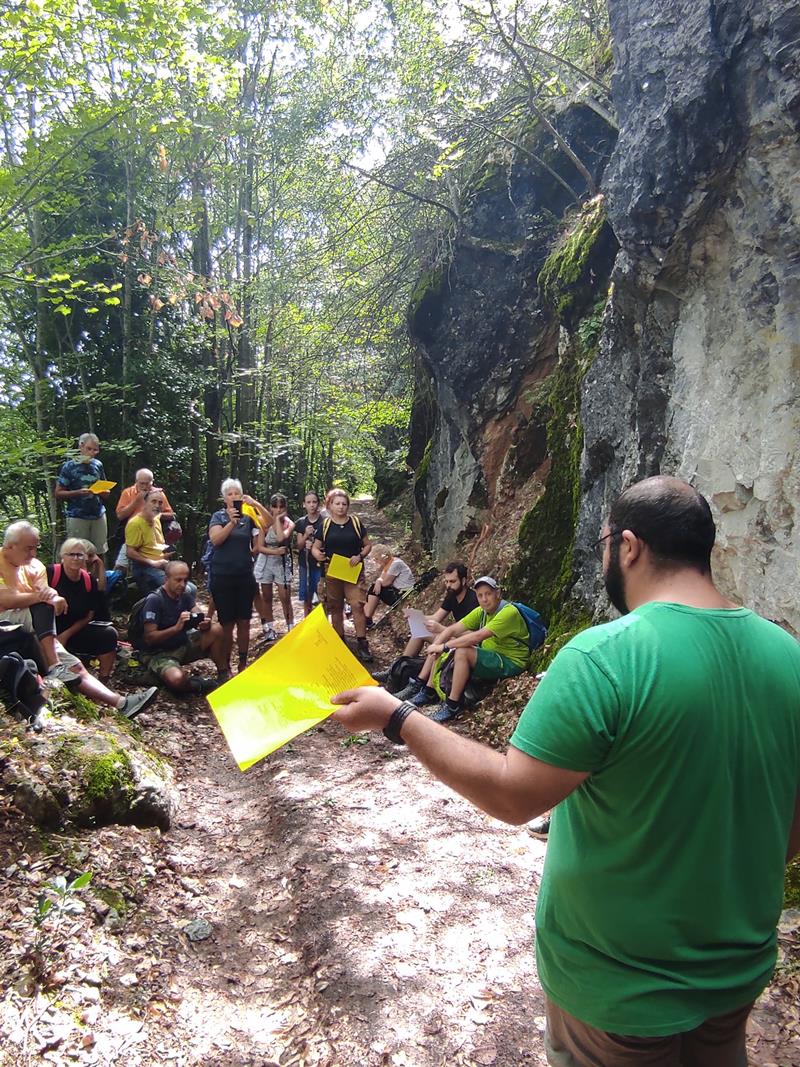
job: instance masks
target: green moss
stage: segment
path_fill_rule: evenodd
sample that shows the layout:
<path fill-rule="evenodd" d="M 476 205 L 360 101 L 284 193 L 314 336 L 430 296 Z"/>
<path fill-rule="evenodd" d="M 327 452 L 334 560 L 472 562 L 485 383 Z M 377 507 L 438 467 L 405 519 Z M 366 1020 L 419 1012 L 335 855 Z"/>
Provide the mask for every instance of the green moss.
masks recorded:
<path fill-rule="evenodd" d="M 97 705 L 79 693 L 73 692 L 66 688 L 55 691 L 50 700 L 51 711 L 55 716 L 68 715 L 79 721 L 86 722 L 97 722 L 103 715 Z"/>
<path fill-rule="evenodd" d="M 427 442 L 420 461 L 415 473 L 415 484 L 425 480 L 429 472 L 432 448 L 432 439 Z"/>
<path fill-rule="evenodd" d="M 127 797 L 133 793 L 135 783 L 132 775 L 130 762 L 125 752 L 119 748 L 105 755 L 87 758 L 84 768 L 84 777 L 87 795 L 92 799 L 109 798 L 115 796 Z"/>
<path fill-rule="evenodd" d="M 408 313 L 409 319 L 412 323 L 416 320 L 419 314 L 429 308 L 431 304 L 438 301 L 443 289 L 446 273 L 444 268 L 440 266 L 423 273 L 418 279 L 410 296 Z"/>
<path fill-rule="evenodd" d="M 130 906 L 128 902 L 121 892 L 110 888 L 106 888 L 93 885 L 92 892 L 95 897 L 113 909 L 123 918 L 129 910 Z"/>
<path fill-rule="evenodd" d="M 797 859 L 788 865 L 786 872 L 784 896 L 784 908 L 800 908 L 800 859 Z"/>
<path fill-rule="evenodd" d="M 591 251 L 599 236 L 605 222 L 605 199 L 600 195 L 584 205 L 572 225 L 562 237 L 541 268 L 538 278 L 540 288 L 545 299 L 562 315 L 569 309 L 574 300 L 576 288 L 581 281 Z"/>

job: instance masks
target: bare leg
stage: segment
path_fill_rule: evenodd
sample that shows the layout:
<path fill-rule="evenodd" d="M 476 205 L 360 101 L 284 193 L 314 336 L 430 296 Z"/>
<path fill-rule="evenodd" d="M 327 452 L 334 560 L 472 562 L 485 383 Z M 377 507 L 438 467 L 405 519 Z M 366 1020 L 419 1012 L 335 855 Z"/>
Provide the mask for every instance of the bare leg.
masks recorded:
<path fill-rule="evenodd" d="M 353 621 L 357 638 L 366 638 L 366 621 L 364 613 L 364 605 L 357 603 L 351 605 Z"/>
<path fill-rule="evenodd" d="M 260 585 L 261 612 L 260 616 L 263 620 L 271 624 L 274 620 L 273 601 L 273 583 L 269 583 Z"/>
<path fill-rule="evenodd" d="M 107 684 L 116 663 L 116 651 L 110 651 L 99 656 L 99 679 L 102 683 Z"/>
<path fill-rule="evenodd" d="M 373 593 L 368 596 L 367 601 L 363 608 L 364 614 L 367 619 L 372 619 L 373 616 L 380 602 L 380 598 Z"/>
<path fill-rule="evenodd" d="M 422 638 L 410 638 L 403 651 L 403 655 L 411 657 L 419 655 L 421 653 L 425 643 Z"/>
<path fill-rule="evenodd" d="M 249 649 L 250 633 L 250 618 L 243 620 L 237 620 L 236 624 L 238 655 L 238 669 L 241 671 L 246 663 Z"/>
<path fill-rule="evenodd" d="M 84 668 L 81 672 L 78 688 L 81 693 L 93 700 L 116 708 L 120 707 L 124 698 L 107 687 L 98 679 L 93 676 Z"/>
<path fill-rule="evenodd" d="M 229 662 L 230 652 L 226 660 L 224 653 L 225 636 L 222 627 L 218 624 L 213 624 L 209 630 L 202 632 L 201 643 L 201 648 L 208 653 L 218 671 L 223 671 L 229 668 Z"/>
<path fill-rule="evenodd" d="M 233 642 L 234 622 L 229 622 L 221 624 L 222 636 L 221 658 L 223 662 L 223 670 L 230 670 L 230 660 Z"/>
<path fill-rule="evenodd" d="M 427 683 L 431 677 L 438 655 L 429 653 L 426 657 L 425 661 L 419 672 L 418 677 L 421 682 Z"/>
<path fill-rule="evenodd" d="M 452 702 L 460 701 L 477 660 L 477 652 L 474 648 L 459 648 L 455 650 L 453 678 L 448 696 Z"/>
<path fill-rule="evenodd" d="M 343 638 L 344 636 L 344 620 L 343 616 L 344 604 L 329 608 L 331 625 L 339 636 Z"/>
<path fill-rule="evenodd" d="M 278 597 L 281 604 L 286 622 L 287 630 L 293 625 L 294 619 L 289 586 L 278 585 L 277 588 Z"/>

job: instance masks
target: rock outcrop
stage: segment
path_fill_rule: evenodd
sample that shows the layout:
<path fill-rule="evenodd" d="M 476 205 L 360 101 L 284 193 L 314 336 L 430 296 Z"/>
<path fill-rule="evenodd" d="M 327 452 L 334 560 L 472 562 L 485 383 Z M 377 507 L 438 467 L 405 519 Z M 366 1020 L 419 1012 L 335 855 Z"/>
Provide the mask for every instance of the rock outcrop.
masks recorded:
<path fill-rule="evenodd" d="M 582 597 L 591 602 L 597 593 L 597 568 L 585 550 L 597 532 L 612 497 L 632 479 L 662 470 L 690 479 L 711 501 L 719 531 L 714 570 L 725 593 L 800 634 L 800 532 L 794 524 L 800 498 L 797 461 L 800 438 L 800 146 L 800 8 L 773 0 L 650 3 L 646 0 L 609 0 L 616 63 L 613 93 L 620 121 L 620 137 L 604 180 L 610 220 L 621 247 L 613 275 L 613 297 L 598 355 L 583 385 L 582 416 L 585 438 L 576 561 Z"/>

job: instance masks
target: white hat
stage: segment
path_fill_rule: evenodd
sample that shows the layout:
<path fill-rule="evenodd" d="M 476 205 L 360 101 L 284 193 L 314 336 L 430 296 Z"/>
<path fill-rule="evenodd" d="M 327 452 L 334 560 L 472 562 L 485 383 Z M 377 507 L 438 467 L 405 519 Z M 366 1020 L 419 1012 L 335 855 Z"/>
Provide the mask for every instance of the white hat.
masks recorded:
<path fill-rule="evenodd" d="M 482 584 L 487 585 L 496 590 L 498 590 L 499 586 L 497 582 L 493 577 L 487 575 L 478 578 L 474 581 L 473 586 L 475 588 Z"/>

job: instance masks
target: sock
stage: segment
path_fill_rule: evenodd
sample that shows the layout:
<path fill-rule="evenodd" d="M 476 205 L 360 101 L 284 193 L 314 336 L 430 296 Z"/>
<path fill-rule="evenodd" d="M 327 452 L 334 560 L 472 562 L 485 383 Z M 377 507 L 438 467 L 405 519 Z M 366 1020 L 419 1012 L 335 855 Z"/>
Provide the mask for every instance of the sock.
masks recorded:
<path fill-rule="evenodd" d="M 461 699 L 454 700 L 448 696 L 445 702 L 449 709 L 457 710 L 461 708 Z"/>
<path fill-rule="evenodd" d="M 117 710 L 122 710 L 126 703 L 127 697 L 120 697 L 118 702 L 116 705 Z"/>

